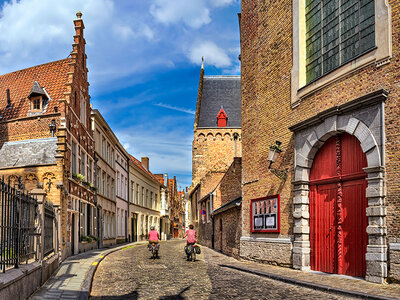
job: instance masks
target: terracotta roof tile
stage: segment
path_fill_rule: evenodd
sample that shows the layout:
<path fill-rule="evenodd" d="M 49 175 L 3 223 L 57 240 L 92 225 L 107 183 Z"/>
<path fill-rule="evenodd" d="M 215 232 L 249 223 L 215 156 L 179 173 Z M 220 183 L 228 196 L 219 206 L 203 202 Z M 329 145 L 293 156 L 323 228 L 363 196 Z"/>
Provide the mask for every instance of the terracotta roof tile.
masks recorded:
<path fill-rule="evenodd" d="M 27 98 L 33 86 L 36 80 L 42 89 L 43 87 L 49 95 L 51 99 L 48 104 L 47 111 L 43 114 L 54 113 L 54 107 L 59 105 L 58 100 L 64 99 L 66 90 L 66 85 L 70 68 L 69 63 L 73 60 L 70 58 L 55 61 L 40 65 L 21 70 L 6 74 L 0 76 L 0 115 L 2 116 L 2 120 L 7 120 L 29 116 L 28 115 L 30 101 Z M 10 89 L 11 108 L 6 109 L 7 101 L 6 90 Z"/>
<path fill-rule="evenodd" d="M 131 161 L 150 176 L 155 180 L 159 182 L 159 181 L 156 176 L 155 176 L 148 170 L 143 166 L 141 162 L 134 157 L 132 156 L 130 156 Z"/>

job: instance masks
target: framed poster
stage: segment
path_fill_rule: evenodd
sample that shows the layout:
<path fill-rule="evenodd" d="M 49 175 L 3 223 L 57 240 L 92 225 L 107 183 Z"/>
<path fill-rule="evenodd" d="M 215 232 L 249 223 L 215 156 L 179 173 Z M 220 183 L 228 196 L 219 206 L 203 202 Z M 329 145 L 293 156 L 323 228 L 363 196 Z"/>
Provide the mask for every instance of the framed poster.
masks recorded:
<path fill-rule="evenodd" d="M 251 232 L 280 232 L 280 194 L 255 199 L 251 200 Z"/>

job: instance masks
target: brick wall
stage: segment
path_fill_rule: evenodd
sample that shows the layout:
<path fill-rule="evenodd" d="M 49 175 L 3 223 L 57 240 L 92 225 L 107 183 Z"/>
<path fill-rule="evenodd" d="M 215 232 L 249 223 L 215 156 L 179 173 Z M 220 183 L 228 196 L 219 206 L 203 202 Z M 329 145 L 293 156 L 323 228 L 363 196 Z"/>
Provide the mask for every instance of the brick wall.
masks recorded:
<path fill-rule="evenodd" d="M 215 226 L 214 235 L 214 245 L 215 249 L 220 251 L 225 254 L 232 256 L 239 259 L 240 238 L 241 234 L 241 212 L 240 208 L 233 208 L 229 210 L 214 216 L 214 222 Z"/>
<path fill-rule="evenodd" d="M 225 172 L 229 167 L 232 162 L 235 155 L 235 142 L 233 138 L 233 133 L 238 133 L 239 137 L 236 143 L 236 156 L 240 157 L 242 152 L 241 147 L 241 129 L 223 129 L 220 128 L 216 129 L 195 129 L 192 152 L 192 187 L 198 183 L 200 179 L 204 177 L 209 172 Z"/>
<path fill-rule="evenodd" d="M 292 207 L 293 191 L 291 183 L 293 179 L 294 139 L 289 127 L 330 108 L 358 98 L 372 92 L 383 88 L 390 92 L 385 104 L 385 127 L 386 140 L 385 144 L 386 194 L 387 214 L 386 219 L 389 241 L 398 238 L 400 233 L 400 183 L 398 179 L 400 174 L 400 123 L 399 119 L 400 107 L 400 77 L 399 73 L 400 55 L 400 4 L 394 0 L 388 1 L 392 10 L 392 37 L 393 57 L 390 63 L 379 67 L 372 64 L 348 75 L 328 85 L 303 99 L 297 107 L 291 108 L 292 33 L 292 0 L 258 1 L 242 0 L 241 25 L 242 89 L 243 176 L 243 196 L 242 211 L 243 225 L 242 232 L 244 236 L 265 237 L 286 237 L 292 235 L 293 229 Z M 250 199 L 273 194 L 281 194 L 281 235 L 267 234 L 250 234 Z M 268 149 L 277 140 L 281 140 L 284 151 L 273 167 L 289 169 L 288 179 L 284 183 L 269 172 L 267 161 Z M 273 249 L 267 253 L 271 258 L 274 254 Z M 279 258 L 278 250 L 275 257 Z"/>

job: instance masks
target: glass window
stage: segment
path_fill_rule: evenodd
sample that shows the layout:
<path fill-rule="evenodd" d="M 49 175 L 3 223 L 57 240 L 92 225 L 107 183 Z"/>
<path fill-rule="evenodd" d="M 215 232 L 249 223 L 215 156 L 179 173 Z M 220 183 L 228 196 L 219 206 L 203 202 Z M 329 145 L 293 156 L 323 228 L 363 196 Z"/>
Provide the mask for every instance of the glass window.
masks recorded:
<path fill-rule="evenodd" d="M 71 153 L 72 151 L 71 160 L 71 169 L 72 173 L 77 173 L 76 166 L 77 168 L 76 163 L 76 158 L 77 160 L 76 151 L 76 143 L 72 141 L 72 149 Z"/>
<path fill-rule="evenodd" d="M 102 139 L 102 158 L 105 159 L 106 155 L 105 157 L 106 153 L 106 147 L 105 149 L 106 145 L 106 142 L 104 136 Z"/>
<path fill-rule="evenodd" d="M 41 98 L 35 98 L 37 99 L 33 99 L 33 110 L 40 110 L 41 108 L 41 104 L 40 106 L 41 102 Z"/>
<path fill-rule="evenodd" d="M 93 183 L 93 176 L 92 178 L 93 174 L 92 167 L 93 161 L 90 159 L 86 160 L 88 161 L 88 181 L 91 183 Z"/>
<path fill-rule="evenodd" d="M 135 203 L 138 204 L 139 204 L 139 184 L 136 184 L 136 196 Z"/>
<path fill-rule="evenodd" d="M 374 5 L 374 0 L 346 0 L 341 1 L 333 0 L 306 0 L 306 81 L 309 83 L 317 79 L 325 74 L 367 52 L 375 47 L 375 39 L 374 26 L 375 22 Z"/>
<path fill-rule="evenodd" d="M 102 179 L 102 195 L 105 196 L 106 196 L 106 188 L 105 190 L 106 182 L 106 174 L 103 170 Z"/>
<path fill-rule="evenodd" d="M 106 152 L 107 157 L 107 161 L 110 165 L 111 164 L 110 149 L 110 145 L 111 144 L 107 143 L 107 154 Z"/>
<path fill-rule="evenodd" d="M 115 181 L 116 180 L 112 179 L 112 199 L 115 200 Z"/>
<path fill-rule="evenodd" d="M 81 149 L 81 166 L 80 168 L 81 174 L 85 176 L 85 155 L 83 151 Z"/>

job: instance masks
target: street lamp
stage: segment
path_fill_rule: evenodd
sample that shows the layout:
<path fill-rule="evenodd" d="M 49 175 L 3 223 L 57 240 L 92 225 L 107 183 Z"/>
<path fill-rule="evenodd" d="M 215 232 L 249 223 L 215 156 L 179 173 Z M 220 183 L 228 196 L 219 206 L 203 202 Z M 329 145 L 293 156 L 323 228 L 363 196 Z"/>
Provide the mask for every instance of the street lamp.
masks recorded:
<path fill-rule="evenodd" d="M 56 126 L 55 119 L 53 119 L 50 124 L 49 127 L 50 131 L 52 135 L 53 138 L 56 130 Z"/>
<path fill-rule="evenodd" d="M 279 141 L 276 141 L 274 145 L 270 146 L 268 156 L 269 165 L 268 168 L 273 174 L 282 180 L 286 181 L 288 169 L 283 170 L 275 168 L 271 168 L 271 165 L 276 162 L 278 158 L 280 153 L 282 153 L 281 144 L 283 144 Z"/>

